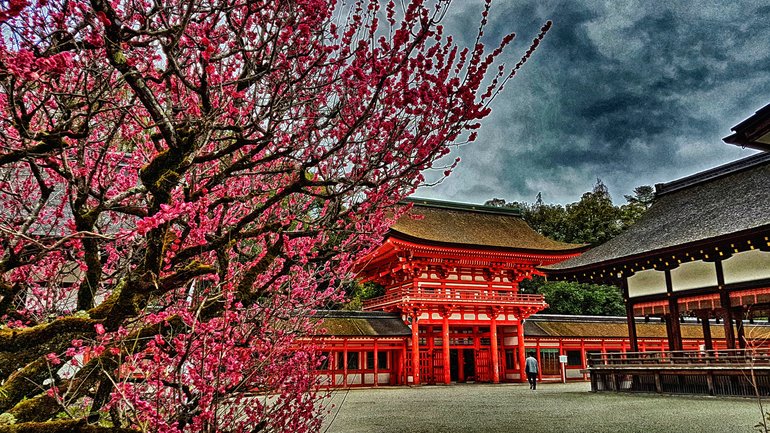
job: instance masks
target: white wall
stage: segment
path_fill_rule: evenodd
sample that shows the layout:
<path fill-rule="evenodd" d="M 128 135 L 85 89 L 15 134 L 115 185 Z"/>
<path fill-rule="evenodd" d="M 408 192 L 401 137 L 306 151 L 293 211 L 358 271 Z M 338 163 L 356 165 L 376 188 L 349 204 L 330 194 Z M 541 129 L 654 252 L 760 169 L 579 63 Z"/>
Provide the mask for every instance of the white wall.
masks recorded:
<path fill-rule="evenodd" d="M 666 292 L 665 273 L 661 271 L 651 269 L 637 272 L 632 276 L 627 279 L 629 292 L 629 297 L 636 297 L 648 295 L 664 293 Z"/>
<path fill-rule="evenodd" d="M 672 284 L 673 291 L 678 291 L 699 288 L 717 286 L 716 267 L 714 263 L 699 261 L 682 263 L 678 268 L 671 270 Z"/>
<path fill-rule="evenodd" d="M 728 284 L 770 278 L 770 252 L 763 252 L 759 250 L 751 250 L 735 254 L 727 260 L 722 261 L 722 265 L 724 273 L 725 283 Z"/>

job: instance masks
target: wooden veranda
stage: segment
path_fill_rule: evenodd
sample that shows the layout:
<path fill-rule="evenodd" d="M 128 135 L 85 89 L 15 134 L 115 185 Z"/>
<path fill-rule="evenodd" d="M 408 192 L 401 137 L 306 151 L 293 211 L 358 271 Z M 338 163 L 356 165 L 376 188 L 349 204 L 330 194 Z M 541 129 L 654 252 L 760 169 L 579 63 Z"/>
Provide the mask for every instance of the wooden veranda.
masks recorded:
<path fill-rule="evenodd" d="M 592 391 L 639 392 L 670 394 L 704 394 L 720 396 L 770 396 L 770 348 L 764 348 L 710 351 L 673 351 L 651 352 L 630 352 L 622 354 L 598 354 L 589 356 L 591 387 Z"/>

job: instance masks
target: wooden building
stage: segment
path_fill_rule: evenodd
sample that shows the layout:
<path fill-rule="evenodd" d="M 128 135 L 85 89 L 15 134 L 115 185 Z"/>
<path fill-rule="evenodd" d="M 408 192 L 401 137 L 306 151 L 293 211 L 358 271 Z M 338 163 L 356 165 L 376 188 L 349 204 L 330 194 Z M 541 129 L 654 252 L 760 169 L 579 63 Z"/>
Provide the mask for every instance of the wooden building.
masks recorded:
<path fill-rule="evenodd" d="M 727 328 L 712 321 L 708 327 L 699 323 L 676 324 L 679 339 L 670 339 L 671 320 L 650 320 L 652 304 L 642 304 L 631 327 L 626 319 L 534 315 L 547 307 L 541 295 L 520 294 L 517 286 L 522 280 L 541 273 L 540 267 L 556 268 L 564 260 L 578 261 L 586 246 L 556 242 L 539 235 L 524 222 L 516 210 L 427 200 L 411 200 L 413 208 L 394 224 L 382 244 L 362 262 L 360 277 L 363 281 L 374 281 L 386 287 L 386 295 L 365 302 L 363 315 L 390 313 L 391 320 L 400 320 L 408 326 L 410 336 L 388 346 L 389 355 L 380 355 L 385 346 L 378 341 L 376 355 L 374 338 L 367 339 L 362 335 L 330 335 L 326 341 L 330 362 L 326 367 L 346 372 L 326 373 L 334 386 L 372 386 L 376 377 L 379 384 L 430 384 L 471 381 L 496 383 L 524 381 L 523 360 L 527 352 L 534 352 L 543 367 L 540 375 L 545 379 L 560 378 L 559 355 L 567 356 L 567 378 L 584 379 L 580 370 L 588 367 L 590 354 L 615 354 L 638 351 L 664 351 L 675 349 L 728 348 L 731 340 L 725 338 Z M 374 373 L 373 364 L 362 361 L 375 357 L 388 357 Z M 607 282 L 599 275 L 590 275 L 585 280 Z M 659 264 L 650 262 L 649 268 L 656 269 Z M 350 355 L 354 348 L 361 354 Z M 634 317 L 632 307 L 628 317 Z"/>
<path fill-rule="evenodd" d="M 741 318 L 753 316 L 767 316 L 770 304 L 770 154 L 762 153 L 688 177 L 656 186 L 656 200 L 645 216 L 627 231 L 577 258 L 544 268 L 551 280 L 570 280 L 614 284 L 623 288 L 626 303 L 630 337 L 635 352 L 638 346 L 633 316 L 648 316 L 663 317 L 668 325 L 669 346 L 674 350 L 682 350 L 680 320 L 682 316 L 700 317 L 704 325 L 703 334 L 707 348 L 713 347 L 707 324 L 717 318 L 722 319 L 729 348 L 745 347 L 750 336 L 745 335 Z"/>
<path fill-rule="evenodd" d="M 411 372 L 406 369 L 411 343 L 411 331 L 399 313 L 348 311 L 323 311 L 318 313 L 322 331 L 316 338 L 324 359 L 317 372 L 321 386 L 336 387 L 366 387 L 408 384 Z M 540 364 L 540 380 L 557 381 L 562 379 L 560 356 L 566 356 L 565 380 L 586 380 L 585 369 L 590 367 L 591 357 L 596 356 L 611 359 L 626 355 L 631 349 L 625 317 L 578 316 L 535 314 L 524 321 L 524 348 L 527 353 L 534 353 Z M 637 318 L 638 338 L 641 351 L 656 353 L 669 350 L 665 324 L 660 321 Z M 688 350 L 702 350 L 704 346 L 700 323 L 688 318 L 681 326 L 684 348 Z M 505 366 L 519 366 L 517 345 L 506 345 L 502 339 L 499 345 L 501 364 Z M 453 382 L 492 382 L 492 378 L 482 376 L 466 364 L 466 370 L 450 377 Z M 716 349 L 725 349 L 724 328 L 719 324 L 711 324 L 711 331 Z M 770 326 L 746 324 L 751 333 L 770 336 Z M 518 376 L 501 378 L 501 381 L 518 381 Z M 434 347 L 434 352 L 441 353 L 442 349 Z"/>
<path fill-rule="evenodd" d="M 379 312 L 333 311 L 319 311 L 315 316 L 319 321 L 320 333 L 314 337 L 323 357 L 318 373 L 319 380 L 322 386 L 337 387 L 400 385 L 404 383 L 404 370 L 407 342 L 412 332 L 398 314 Z"/>
<path fill-rule="evenodd" d="M 746 331 L 744 318 L 770 317 L 770 164 L 770 154 L 764 152 L 668 183 L 656 185 L 656 200 L 645 215 L 627 231 L 578 257 L 542 268 L 551 280 L 572 280 L 612 284 L 622 287 L 627 311 L 627 324 L 632 352 L 638 352 L 640 348 L 635 316 L 660 317 L 666 322 L 668 347 L 674 351 L 686 350 L 681 325 L 682 317 L 697 317 L 702 324 L 702 337 L 709 357 L 715 348 L 710 324 L 720 319 L 728 349 L 737 349 L 731 363 L 753 362 L 755 358 L 738 358 L 745 355 L 744 348 L 765 348 L 767 336 Z M 734 128 L 735 133 L 724 140 L 730 143 L 764 150 L 770 135 L 770 108 L 766 107 Z M 670 356 L 701 357 L 696 353 L 676 353 Z M 708 389 L 712 393 L 718 388 L 710 378 Z M 622 366 L 615 362 L 611 368 L 616 372 Z M 735 370 L 736 377 L 746 371 Z M 637 357 L 633 361 L 638 364 L 642 358 Z"/>
<path fill-rule="evenodd" d="M 522 322 L 531 315 L 547 307 L 542 296 L 519 293 L 518 284 L 524 279 L 540 273 L 536 268 L 577 256 L 584 250 L 584 246 L 557 242 L 539 235 L 522 220 L 518 211 L 513 209 L 470 205 L 429 200 L 410 200 L 413 208 L 392 226 L 383 243 L 364 262 L 360 275 L 363 281 L 373 281 L 385 286 L 385 296 L 367 301 L 364 310 L 398 313 L 411 327 L 411 338 L 405 362 L 408 383 L 445 383 L 471 380 L 494 383 L 523 380 L 524 347 Z"/>

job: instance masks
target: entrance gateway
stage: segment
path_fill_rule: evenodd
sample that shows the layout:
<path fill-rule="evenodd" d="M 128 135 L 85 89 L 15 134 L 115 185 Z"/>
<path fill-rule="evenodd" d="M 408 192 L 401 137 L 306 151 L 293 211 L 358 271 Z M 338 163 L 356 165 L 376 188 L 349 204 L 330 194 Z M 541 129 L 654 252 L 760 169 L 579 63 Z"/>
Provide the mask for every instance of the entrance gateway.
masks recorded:
<path fill-rule="evenodd" d="M 471 205 L 420 199 L 409 199 L 412 208 L 392 226 L 383 243 L 364 260 L 360 275 L 363 281 L 373 281 L 385 287 L 385 295 L 365 302 L 364 310 L 399 313 L 411 329 L 412 334 L 404 362 L 408 383 L 448 383 L 453 380 L 483 382 L 525 381 L 523 320 L 547 307 L 541 295 L 519 294 L 519 283 L 523 280 L 541 274 L 537 267 L 556 263 L 577 256 L 585 250 L 585 246 L 558 242 L 542 236 L 529 227 L 516 209 Z"/>

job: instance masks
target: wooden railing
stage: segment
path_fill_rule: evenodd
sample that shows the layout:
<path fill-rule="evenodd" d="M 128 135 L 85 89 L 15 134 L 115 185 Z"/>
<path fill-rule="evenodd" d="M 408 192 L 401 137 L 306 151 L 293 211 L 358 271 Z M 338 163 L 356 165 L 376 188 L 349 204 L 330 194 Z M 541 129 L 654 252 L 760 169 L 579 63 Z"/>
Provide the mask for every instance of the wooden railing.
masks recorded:
<path fill-rule="evenodd" d="M 717 396 L 736 396 L 755 397 L 770 394 L 770 349 L 762 347 L 747 349 L 699 351 L 677 351 L 589 354 L 589 369 L 592 391 L 597 392 L 611 391 L 616 392 L 641 392 L 671 394 L 705 394 Z"/>
<path fill-rule="evenodd" d="M 458 304 L 472 304 L 477 303 L 494 304 L 541 305 L 545 304 L 543 294 L 524 294 L 513 292 L 503 292 L 491 290 L 465 289 L 419 289 L 417 290 L 405 290 L 392 292 L 380 297 L 371 299 L 364 302 L 364 309 L 375 309 L 404 302 L 450 302 Z"/>
<path fill-rule="evenodd" d="M 770 366 L 770 348 L 762 347 L 763 348 L 697 351 L 665 351 L 589 354 L 589 366 L 593 368 L 612 367 L 660 367 L 672 365 L 694 367 L 705 366 L 726 365 L 739 366 Z"/>

